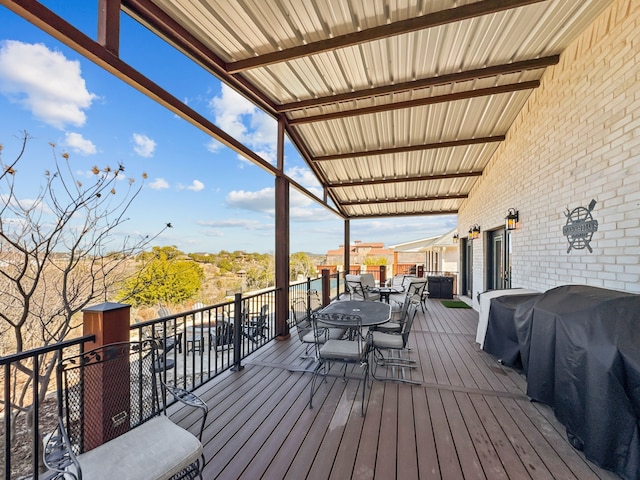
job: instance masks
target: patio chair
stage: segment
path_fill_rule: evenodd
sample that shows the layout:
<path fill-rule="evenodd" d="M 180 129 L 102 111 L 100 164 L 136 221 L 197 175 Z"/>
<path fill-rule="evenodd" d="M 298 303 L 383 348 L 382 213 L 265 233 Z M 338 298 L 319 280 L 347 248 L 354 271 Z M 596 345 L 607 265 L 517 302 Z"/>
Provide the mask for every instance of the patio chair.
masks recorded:
<path fill-rule="evenodd" d="M 391 333 L 373 330 L 371 332 L 371 353 L 374 359 L 372 373 L 372 377 L 378 380 L 386 380 L 399 381 L 407 383 L 420 384 L 421 382 L 411 380 L 406 378 L 404 372 L 404 368 L 416 368 L 415 361 L 410 359 L 405 356 L 409 351 L 407 344 L 409 336 L 415 317 L 417 313 L 418 303 L 412 302 L 406 302 L 408 306 L 406 310 L 407 314 L 401 333 Z M 402 376 L 383 377 L 376 376 L 377 367 L 391 367 L 393 372 L 397 368 Z M 389 351 L 389 356 L 384 356 L 383 351 Z M 392 356 L 394 351 L 397 356 Z"/>
<path fill-rule="evenodd" d="M 309 408 L 313 408 L 312 400 L 316 389 L 316 381 L 321 371 L 326 382 L 326 376 L 332 364 L 343 364 L 343 376 L 346 380 L 346 367 L 350 364 L 359 365 L 364 371 L 362 386 L 361 416 L 364 416 L 365 412 L 366 387 L 368 382 L 369 366 L 368 360 L 369 352 L 368 336 L 363 338 L 362 319 L 357 315 L 348 315 L 335 313 L 331 314 L 316 313 L 312 317 L 313 332 L 316 340 L 315 344 L 317 362 L 311 382 Z M 327 324 L 348 329 L 350 333 L 345 339 L 330 339 Z"/>
<path fill-rule="evenodd" d="M 299 339 L 305 346 L 305 355 L 307 355 L 309 350 L 316 340 L 311 319 L 312 315 L 322 306 L 317 291 L 314 290 L 309 293 L 309 304 L 307 307 L 307 300 L 303 298 L 299 298 L 293 301 L 291 307 L 291 320 L 290 327 L 295 326 Z M 343 328 L 334 327 L 329 325 L 322 325 L 328 328 L 328 339 L 339 339 L 343 337 L 346 330 Z M 312 357 L 306 356 L 306 358 L 314 358 Z"/>
<path fill-rule="evenodd" d="M 138 342 L 123 342 L 106 345 L 59 361 L 56 372 L 58 403 L 58 424 L 55 430 L 45 438 L 43 459 L 45 464 L 54 474 L 53 479 L 73 479 L 104 480 L 113 478 L 142 480 L 155 479 L 200 478 L 205 462 L 201 440 L 208 412 L 207 404 L 194 394 L 182 389 L 169 386 L 162 381 L 163 372 L 156 372 L 158 341 L 147 340 Z M 167 394 L 184 405 L 196 408 L 200 411 L 200 424 L 198 434 L 194 435 L 171 421 L 166 414 Z M 110 395 L 105 398 L 105 387 Z"/>
<path fill-rule="evenodd" d="M 380 332 L 393 333 L 401 333 L 405 322 L 407 318 L 410 306 L 413 305 L 412 300 L 405 298 L 402 304 L 400 311 L 396 312 L 392 312 L 392 319 L 384 323 L 383 323 L 370 328 Z"/>
<path fill-rule="evenodd" d="M 375 288 L 375 282 L 373 279 L 373 275 L 369 274 L 356 275 L 348 274 L 345 277 L 345 283 L 346 289 L 350 296 L 350 300 L 369 300 L 374 301 L 380 299 L 380 294 L 371 291 L 371 288 Z"/>
<path fill-rule="evenodd" d="M 175 347 L 180 354 L 182 351 L 183 331 L 176 329 L 175 319 L 170 319 L 165 322 L 161 322 L 153 325 L 152 329 L 153 333 L 153 338 L 160 340 L 164 343 L 164 351 L 169 352 Z M 164 318 L 173 315 L 169 308 L 164 306 L 157 309 L 158 318 Z"/>
<path fill-rule="evenodd" d="M 243 324 L 242 335 L 253 342 L 257 342 L 261 339 L 267 339 L 268 321 L 268 314 L 269 304 L 264 304 L 261 308 L 260 313 L 256 316 L 248 320 Z"/>
<path fill-rule="evenodd" d="M 409 279 L 404 282 L 408 282 L 403 293 L 390 295 L 390 300 L 396 303 L 399 309 L 402 308 L 403 303 L 407 300 L 417 303 L 421 302 L 423 292 L 426 288 L 427 282 L 427 278 L 411 277 L 406 277 Z"/>

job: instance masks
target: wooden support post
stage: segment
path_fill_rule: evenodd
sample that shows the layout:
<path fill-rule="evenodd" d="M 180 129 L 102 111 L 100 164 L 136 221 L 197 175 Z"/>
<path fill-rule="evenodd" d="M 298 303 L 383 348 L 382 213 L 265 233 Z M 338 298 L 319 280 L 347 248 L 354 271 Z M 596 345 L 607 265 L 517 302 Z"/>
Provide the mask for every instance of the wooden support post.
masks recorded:
<path fill-rule="evenodd" d="M 379 284 L 380 287 L 385 286 L 386 282 L 386 265 L 380 265 L 379 270 L 380 273 Z"/>
<path fill-rule="evenodd" d="M 241 363 L 242 328 L 243 317 L 242 312 L 242 293 L 236 293 L 234 299 L 234 318 L 233 333 L 234 355 L 233 365 L 231 368 L 232 371 L 241 371 L 244 367 Z"/>
<path fill-rule="evenodd" d="M 90 450 L 120 435 L 128 430 L 130 411 L 130 383 L 128 379 L 130 374 L 128 357 L 126 356 L 116 361 L 101 362 L 101 368 L 86 368 L 83 379 L 84 404 L 83 413 L 86 419 L 84 423 L 84 450 Z M 83 309 L 83 335 L 95 334 L 95 342 L 86 345 L 91 349 L 107 346 L 114 343 L 129 341 L 130 305 L 109 302 Z M 123 379 L 113 382 L 114 378 Z"/>
<path fill-rule="evenodd" d="M 330 303 L 331 284 L 330 269 L 322 269 L 322 305 L 325 306 Z"/>

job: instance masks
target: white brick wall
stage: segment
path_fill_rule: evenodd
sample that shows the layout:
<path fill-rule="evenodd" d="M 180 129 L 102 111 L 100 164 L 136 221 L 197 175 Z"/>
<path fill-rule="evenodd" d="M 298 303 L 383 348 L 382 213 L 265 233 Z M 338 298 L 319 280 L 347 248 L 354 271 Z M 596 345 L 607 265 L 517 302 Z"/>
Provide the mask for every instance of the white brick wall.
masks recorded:
<path fill-rule="evenodd" d="M 546 290 L 569 282 L 640 293 L 640 0 L 617 0 L 563 52 L 559 64 L 548 68 L 538 89 L 533 92 L 524 108 L 459 212 L 459 231 L 464 232 L 475 222 L 485 231 L 501 227 L 510 206 L 519 209 L 521 227 L 512 234 L 512 286 Z M 567 252 L 568 242 L 561 230 L 566 223 L 565 210 L 588 205 L 592 198 L 598 201 L 592 214 L 600 225 L 591 242 L 593 254 L 584 249 Z M 485 242 L 482 238 L 473 242 L 473 298 L 485 289 Z"/>

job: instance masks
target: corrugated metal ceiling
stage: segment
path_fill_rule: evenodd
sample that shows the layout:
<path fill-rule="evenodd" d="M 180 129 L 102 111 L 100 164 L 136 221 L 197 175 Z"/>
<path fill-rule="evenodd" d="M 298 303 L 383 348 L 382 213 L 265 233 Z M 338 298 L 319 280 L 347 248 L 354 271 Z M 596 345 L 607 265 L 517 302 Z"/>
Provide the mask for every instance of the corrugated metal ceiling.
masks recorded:
<path fill-rule="evenodd" d="M 558 55 L 611 2 L 607 0 L 415 0 L 122 0 L 124 10 L 166 38 L 285 123 L 287 131 L 345 219 L 372 216 L 454 213 L 472 188 L 547 67 L 558 62 Z"/>

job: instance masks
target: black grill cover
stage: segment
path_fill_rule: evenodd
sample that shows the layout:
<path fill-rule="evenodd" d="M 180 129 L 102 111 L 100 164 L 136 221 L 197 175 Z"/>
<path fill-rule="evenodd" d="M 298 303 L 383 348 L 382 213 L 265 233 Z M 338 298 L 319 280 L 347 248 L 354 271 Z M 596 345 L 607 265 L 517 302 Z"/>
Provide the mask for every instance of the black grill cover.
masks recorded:
<path fill-rule="evenodd" d="M 586 286 L 561 286 L 546 292 L 536 299 L 528 309 L 518 311 L 514 318 L 518 337 L 523 342 L 520 347 L 528 384 L 527 394 L 531 399 L 545 403 L 552 407 L 558 420 L 566 426 L 568 436 L 574 446 L 583 450 L 588 459 L 626 479 L 640 479 L 640 295 Z"/>
<path fill-rule="evenodd" d="M 534 302 L 542 294 L 524 294 L 520 295 L 507 295 L 491 298 L 487 328 L 483 349 L 493 355 L 503 363 L 514 368 L 523 369 L 521 349 L 525 348 L 528 355 L 529 339 L 519 338 L 516 326 L 515 319 L 520 311 L 528 312 Z"/>

